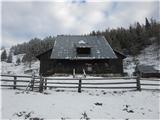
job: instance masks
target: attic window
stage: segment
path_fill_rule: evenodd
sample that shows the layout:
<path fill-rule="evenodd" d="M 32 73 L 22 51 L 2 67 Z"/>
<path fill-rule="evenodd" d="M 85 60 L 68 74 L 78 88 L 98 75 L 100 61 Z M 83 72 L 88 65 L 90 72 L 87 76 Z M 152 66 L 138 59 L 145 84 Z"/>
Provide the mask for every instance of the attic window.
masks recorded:
<path fill-rule="evenodd" d="M 89 48 L 77 48 L 77 54 L 80 55 L 89 55 L 91 53 L 91 49 Z"/>

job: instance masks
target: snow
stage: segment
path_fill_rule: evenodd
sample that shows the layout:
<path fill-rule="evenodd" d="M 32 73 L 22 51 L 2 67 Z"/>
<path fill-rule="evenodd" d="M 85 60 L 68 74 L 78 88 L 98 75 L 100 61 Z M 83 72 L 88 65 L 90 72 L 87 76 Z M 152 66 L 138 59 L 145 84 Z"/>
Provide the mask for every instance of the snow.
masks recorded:
<path fill-rule="evenodd" d="M 13 63 L 9 63 L 2 61 L 1 62 L 1 68 L 0 70 L 1 74 L 5 74 L 18 75 L 31 75 L 31 73 L 26 74 L 25 71 L 30 69 L 37 70 L 36 73 L 36 75 L 40 74 L 38 73 L 39 67 L 39 61 L 34 61 L 31 63 L 31 67 L 29 67 L 29 63 L 22 63 L 21 61 L 20 65 L 17 65 L 16 60 L 17 62 L 17 60 L 19 57 L 22 62 L 22 59 L 24 55 L 25 54 L 20 54 L 18 55 L 13 55 L 12 62 Z M 6 50 L 9 54 L 9 50 L 7 49 Z"/>
<path fill-rule="evenodd" d="M 155 67 L 155 69 L 160 70 L 160 47 L 159 49 L 157 45 L 152 45 L 148 47 L 140 53 L 142 54 L 138 56 L 138 60 L 140 61 L 140 64 L 150 65 Z"/>
<path fill-rule="evenodd" d="M 96 53 L 99 54 L 100 54 L 100 50 L 97 50 Z"/>
<path fill-rule="evenodd" d="M 151 45 L 147 47 L 143 50 L 140 52 L 142 53 L 137 56 L 133 57 L 134 56 L 129 56 L 125 59 L 124 60 L 124 72 L 128 73 L 129 76 L 133 76 L 133 72 L 134 72 L 136 66 L 135 63 L 134 59 L 138 60 L 139 64 L 148 65 L 153 66 L 155 69 L 160 71 L 160 50 L 158 45 L 154 44 Z"/>
<path fill-rule="evenodd" d="M 133 73 L 135 70 L 136 65 L 135 64 L 133 61 L 133 57 L 127 57 L 124 61 L 124 72 L 128 74 L 128 76 L 131 76 L 129 77 L 133 76 Z"/>
<path fill-rule="evenodd" d="M 16 65 L 13 61 L 13 63 L 7 63 L 2 61 L 1 64 L 1 71 L 0 69 L 1 73 L 1 74 L 5 74 L 18 75 L 27 75 L 29 74 L 25 74 L 24 71 L 30 69 L 35 69 L 39 69 L 39 61 L 36 61 L 31 64 L 31 68 L 29 66 L 29 64 L 24 63 L 20 63 L 20 65 Z M 35 74 L 38 75 L 38 72 Z"/>
<path fill-rule="evenodd" d="M 0 106 L 0 112 L 2 115 L 2 119 L 27 119 L 32 118 L 57 119 L 80 119 L 87 120 L 87 118 L 94 119 L 160 119 L 159 114 L 160 116 L 159 105 L 160 99 L 160 95 L 158 90 L 142 90 L 141 92 L 133 90 L 110 90 L 82 89 L 81 93 L 77 93 L 77 89 L 46 89 L 43 93 L 33 92 L 24 92 L 24 90 L 15 90 L 4 88 L 0 88 L 2 104 Z M 129 76 L 133 76 L 135 65 L 134 58 L 138 59 L 141 64 L 149 65 L 153 65 L 156 69 L 160 70 L 160 66 L 158 59 L 159 59 L 157 46 L 153 44 L 145 49 L 146 50 L 141 51 L 141 54 L 135 57 L 129 56 L 124 60 L 124 72 L 127 72 Z M 23 59 L 23 54 L 13 56 L 13 63 L 1 62 L 1 74 L 29 75 L 31 73 L 24 73 L 24 71 L 31 69 L 39 69 L 39 61 L 35 61 L 31 63 L 31 67 L 30 69 L 29 64 L 20 63 L 20 65 L 16 65 L 17 58 Z M 77 81 L 66 80 L 74 77 L 70 75 L 71 76 L 58 76 L 53 78 L 64 78 L 66 83 L 69 82 L 79 82 Z M 89 80 L 82 80 L 82 83 L 99 82 L 103 82 L 105 81 L 93 80 L 95 81 Z M 150 84 L 160 83 L 157 81 L 147 81 L 145 80 L 140 83 L 152 83 Z M 64 82 L 64 80 L 54 80 L 54 82 Z M 130 82 L 135 82 L 135 79 L 131 79 Z M 5 84 L 14 84 L 12 83 L 2 82 Z M 100 87 L 105 85 L 96 85 L 96 87 Z M 93 78 L 93 76 L 87 76 L 87 78 Z M 142 86 L 142 88 L 149 88 L 146 86 Z M 23 80 L 30 80 L 30 78 L 26 79 L 20 79 Z M 159 86 L 153 87 L 152 88 L 159 88 Z M 84 76 L 78 75 L 79 78 Z M 38 75 L 38 71 L 36 71 L 36 75 Z M 123 82 L 127 80 L 119 80 Z M 108 87 L 113 87 L 113 84 Z M 106 82 L 113 82 L 109 80 Z M 9 51 L 7 48 L 7 54 Z M 53 82 L 51 79 L 49 82 Z M 114 82 L 118 82 L 116 79 Z M 24 83 L 18 83 L 19 85 Z"/>
<path fill-rule="evenodd" d="M 81 40 L 77 43 L 82 44 L 84 44 L 87 43 L 83 40 Z"/>
<path fill-rule="evenodd" d="M 2 117 L 6 119 L 23 119 L 29 113 L 31 113 L 30 117 L 27 119 L 36 117 L 40 118 L 49 119 L 62 119 L 60 118 L 69 119 L 79 119 L 84 117 L 82 114 L 86 113 L 88 118 L 95 119 L 151 119 L 159 119 L 159 93 L 156 91 L 140 91 L 142 92 L 134 91 L 110 91 L 98 90 L 86 91 L 82 91 L 82 93 L 77 93 L 77 91 L 69 90 L 62 91 L 54 89 L 45 91 L 43 94 L 35 92 L 30 92 L 26 93 L 19 90 L 2 89 L 2 110 L 1 108 Z"/>
<path fill-rule="evenodd" d="M 29 120 L 29 118 L 36 118 L 53 119 L 79 119 L 83 118 L 98 119 L 159 119 L 160 114 L 159 109 L 160 96 L 159 91 L 155 90 L 144 90 L 140 91 L 130 90 L 104 90 L 88 89 L 82 88 L 82 92 L 80 93 L 77 92 L 77 89 L 65 89 L 67 88 L 59 89 L 50 89 L 52 88 L 46 90 L 42 93 L 28 91 L 20 90 L 13 90 L 5 88 L 1 88 L 2 92 L 2 107 L 1 111 L 3 119 L 24 119 L 27 115 Z M 82 80 L 82 83 L 93 83 L 100 82 L 98 83 L 109 82 L 107 83 L 114 82 L 135 82 L 135 79 L 126 80 L 120 79 L 118 80 L 106 80 L 108 81 L 101 80 Z M 62 76 L 58 77 L 48 77 L 50 78 L 54 78 L 55 80 L 48 80 L 48 82 L 61 82 L 66 83 L 71 82 L 78 83 L 78 80 L 67 80 L 73 77 L 71 76 Z M 159 81 L 140 81 L 143 83 L 150 83 L 152 84 L 159 83 Z M 88 79 L 93 78 L 93 76 L 87 76 Z M 104 86 L 106 85 L 95 85 L 97 87 Z M 118 86 L 116 85 L 108 85 L 113 87 Z M 66 80 L 56 80 L 57 79 L 64 79 Z M 142 86 L 143 89 L 147 87 Z M 99 77 L 94 77 L 94 78 L 101 78 Z M 135 84 L 131 86 L 137 86 Z M 129 87 L 129 85 L 125 85 L 125 86 Z M 82 86 L 87 86 L 86 84 Z M 119 85 L 119 87 L 124 85 Z"/>

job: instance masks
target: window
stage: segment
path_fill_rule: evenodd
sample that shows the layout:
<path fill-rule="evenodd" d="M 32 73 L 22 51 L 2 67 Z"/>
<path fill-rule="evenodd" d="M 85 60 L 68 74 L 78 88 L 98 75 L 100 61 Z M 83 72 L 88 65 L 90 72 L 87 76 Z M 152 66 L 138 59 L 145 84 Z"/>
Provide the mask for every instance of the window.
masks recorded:
<path fill-rule="evenodd" d="M 86 65 L 87 71 L 91 72 L 92 70 L 92 64 L 86 63 Z"/>
<path fill-rule="evenodd" d="M 80 54 L 86 54 L 86 55 L 90 54 L 91 51 L 90 48 L 77 48 L 77 54 L 80 55 L 78 54 L 82 55 Z"/>
<path fill-rule="evenodd" d="M 108 63 L 105 63 L 105 67 L 109 67 Z"/>
<path fill-rule="evenodd" d="M 88 66 L 87 69 L 87 71 L 91 72 L 92 70 L 92 66 Z"/>

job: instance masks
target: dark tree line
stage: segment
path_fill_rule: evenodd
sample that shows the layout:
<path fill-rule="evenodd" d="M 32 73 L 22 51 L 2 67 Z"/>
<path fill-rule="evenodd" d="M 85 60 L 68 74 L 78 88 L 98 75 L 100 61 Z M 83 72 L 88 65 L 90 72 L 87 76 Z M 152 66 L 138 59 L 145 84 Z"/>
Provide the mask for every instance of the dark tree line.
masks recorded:
<path fill-rule="evenodd" d="M 123 28 L 111 29 L 107 29 L 104 31 L 93 31 L 88 35 L 103 35 L 114 49 L 119 50 L 123 52 L 131 55 L 135 55 L 139 54 L 139 52 L 147 46 L 156 41 L 158 46 L 160 37 L 159 32 L 160 34 L 160 23 L 157 22 L 153 19 L 147 20 L 149 19 L 145 18 L 145 24 L 141 24 L 138 22 L 137 22 L 134 24 L 129 26 L 129 28 Z M 17 45 L 12 47 L 11 50 L 14 54 L 14 55 L 21 54 L 25 54 L 25 55 L 22 60 L 22 62 L 31 62 L 31 61 L 36 59 L 36 57 L 35 56 L 46 51 L 53 47 L 53 46 L 55 38 L 55 37 L 48 36 L 50 37 L 47 37 L 42 40 L 38 38 L 35 38 L 26 43 L 20 44 Z"/>
<path fill-rule="evenodd" d="M 3 50 L 1 54 L 1 61 L 4 61 L 8 63 L 12 63 L 12 54 L 11 50 L 7 56 L 7 53 L 5 48 L 2 48 L 4 49 L 0 49 Z"/>
<path fill-rule="evenodd" d="M 22 57 L 22 62 L 31 62 L 32 60 L 36 60 L 36 56 L 39 54 L 40 54 L 53 47 L 54 41 L 54 37 L 48 36 L 50 37 L 47 37 L 42 40 L 38 38 L 31 39 L 28 43 L 19 44 L 15 46 L 11 47 L 11 51 L 13 51 L 14 55 L 23 54 L 25 54 L 23 58 Z"/>
<path fill-rule="evenodd" d="M 89 34 L 92 35 L 101 35 L 105 36 L 105 37 L 112 47 L 113 48 L 119 50 L 123 52 L 126 52 L 131 55 L 135 55 L 139 54 L 140 50 L 144 49 L 147 45 L 149 45 L 154 42 L 158 42 L 156 43 L 159 44 L 160 32 L 160 24 L 154 20 L 152 19 L 149 21 L 146 17 L 145 19 L 145 24 L 143 25 L 138 22 L 137 22 L 134 24 L 129 26 L 129 28 L 127 29 L 120 27 L 122 28 L 112 29 L 107 29 L 104 31 L 93 31 Z"/>
<path fill-rule="evenodd" d="M 7 53 L 5 49 L 3 49 L 3 52 L 1 54 L 1 61 L 6 61 L 7 59 Z"/>

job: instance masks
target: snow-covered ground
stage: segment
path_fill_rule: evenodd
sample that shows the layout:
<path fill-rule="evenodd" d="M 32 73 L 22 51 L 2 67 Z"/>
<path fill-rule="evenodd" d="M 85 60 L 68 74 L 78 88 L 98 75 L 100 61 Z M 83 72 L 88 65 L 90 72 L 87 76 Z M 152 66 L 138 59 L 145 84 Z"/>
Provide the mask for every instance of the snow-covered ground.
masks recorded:
<path fill-rule="evenodd" d="M 149 119 L 147 120 L 156 119 L 156 120 L 160 119 L 160 111 L 159 107 L 160 97 L 160 92 L 156 90 L 155 91 L 151 90 L 142 90 L 141 92 L 132 90 L 96 90 L 94 89 L 90 90 L 82 89 L 82 93 L 78 93 L 77 90 L 73 89 L 68 90 L 66 89 L 48 89 L 43 92 L 45 93 L 31 92 L 25 92 L 22 90 L 15 90 L 4 88 L 0 88 L 2 93 L 1 99 L 2 103 L 0 107 L 1 109 L 0 113 L 2 113 L 2 119 L 10 119 L 8 120 L 17 119 L 27 119 L 34 118 L 51 119 L 51 120 L 55 119 L 59 119 L 63 120 L 68 119 L 84 119 L 82 120 L 94 119 Z M 25 73 L 26 70 L 30 69 L 28 64 L 21 63 L 20 65 L 16 65 L 17 58 L 22 59 L 23 55 L 17 55 L 13 57 L 13 63 L 1 62 L 1 74 L 9 74 L 26 75 L 30 75 L 30 73 Z M 143 50 L 140 55 L 135 58 L 142 64 L 153 65 L 156 69 L 160 70 L 157 51 L 155 45 L 152 45 Z M 135 66 L 135 62 L 133 61 L 134 57 L 127 57 L 124 61 L 124 71 L 128 73 L 129 76 L 132 76 L 134 71 Z M 39 69 L 39 60 L 31 63 L 31 69 Z M 154 83 L 151 81 L 141 81 L 143 82 Z M 68 78 L 64 76 L 60 78 Z M 86 81 L 87 83 L 94 81 Z M 68 76 L 69 79 L 73 76 Z M 65 82 L 60 80 L 59 80 L 59 82 Z M 91 75 L 86 77 L 92 77 Z M 3 82 L 7 84 L 9 83 Z"/>
<path fill-rule="evenodd" d="M 41 62 L 37 61 L 33 61 L 31 64 L 31 68 L 29 65 L 29 63 L 24 63 L 22 62 L 18 65 L 16 62 L 16 61 L 19 57 L 21 61 L 22 59 L 24 55 L 25 54 L 20 54 L 18 55 L 13 55 L 13 58 L 12 63 L 3 62 L 2 60 L 1 64 L 1 68 L 0 70 L 1 74 L 5 74 L 18 75 L 31 75 L 31 72 L 26 73 L 24 72 L 31 69 L 36 70 L 37 70 L 36 73 L 36 75 L 40 74 L 38 73 L 39 69 L 39 63 Z"/>
<path fill-rule="evenodd" d="M 151 45 L 147 47 L 143 50 L 140 52 L 142 53 L 137 56 L 133 57 L 134 56 L 129 56 L 125 59 L 124 60 L 124 72 L 128 73 L 129 76 L 132 76 L 136 66 L 135 63 L 136 62 L 138 61 L 139 63 L 140 64 L 152 66 L 156 69 L 160 71 L 160 47 L 158 45 L 154 44 Z"/>
<path fill-rule="evenodd" d="M 148 47 L 143 50 L 142 50 L 140 55 L 138 55 L 137 59 L 139 60 L 140 64 L 151 65 L 155 67 L 155 69 L 160 70 L 160 46 L 159 46 L 155 44 L 149 46 Z"/>
<path fill-rule="evenodd" d="M 1 62 L 1 74 L 5 74 L 16 75 L 31 75 L 31 72 L 27 73 L 24 72 L 31 69 L 33 69 L 37 70 L 36 75 L 38 75 L 39 65 L 39 61 L 34 61 L 36 62 L 32 62 L 31 67 L 30 69 L 29 64 L 24 63 L 20 63 L 20 65 L 16 65 L 15 63 L 11 63 Z"/>
<path fill-rule="evenodd" d="M 62 120 L 69 119 L 81 119 L 88 120 L 88 118 L 93 119 L 143 119 L 154 120 L 152 119 L 158 120 L 160 115 L 159 108 L 159 100 L 160 94 L 156 91 L 140 91 L 142 92 L 134 91 L 109 91 L 99 90 L 83 91 L 82 93 L 78 93 L 75 91 L 70 90 L 66 91 L 56 90 L 46 90 L 43 94 L 35 92 L 28 92 L 28 93 L 17 90 L 2 89 L 2 111 L 1 111 L 3 118 L 12 119 L 38 118 L 49 119 L 64 119 Z"/>
<path fill-rule="evenodd" d="M 158 120 L 160 117 L 160 111 L 159 107 L 160 97 L 160 91 L 156 90 L 148 90 L 136 91 L 136 89 L 126 90 L 104 90 L 88 89 L 82 88 L 82 92 L 80 93 L 77 92 L 77 88 L 73 88 L 69 89 L 65 88 L 52 88 L 46 90 L 42 93 L 35 92 L 29 91 L 24 91 L 24 87 L 22 90 L 16 90 L 4 88 L 1 88 L 2 96 L 2 105 L 1 107 L 2 119 L 6 119 L 10 120 L 15 119 L 21 119 L 40 118 L 45 120 L 48 119 L 61 119 L 65 120 L 70 119 L 79 119 L 83 120 L 94 119 L 139 119 Z M 108 81 L 100 80 L 82 80 L 82 83 L 99 82 L 99 83 L 108 82 L 106 83 L 115 82 L 127 82 L 125 81 L 135 82 L 135 79 L 125 80 L 120 79 L 118 80 L 106 80 Z M 67 80 L 73 76 L 68 77 L 53 77 L 56 78 L 62 78 L 66 80 L 49 80 L 48 82 L 62 82 L 66 83 L 71 82 L 78 83 L 78 80 Z M 144 81 L 141 83 L 159 83 L 159 81 Z M 124 86 L 129 87 L 130 85 L 119 85 L 117 87 Z M 105 87 L 106 85 L 96 85 L 97 88 L 101 86 Z M 116 87 L 117 85 L 109 85 L 109 87 Z M 86 77 L 91 79 L 91 75 Z M 136 86 L 136 84 L 132 84 L 131 86 Z M 143 89 L 147 87 L 142 86 Z M 86 84 L 81 86 L 87 86 Z M 160 88 L 157 85 L 156 88 Z M 73 85 L 74 87 L 78 85 Z M 148 87 L 151 88 L 151 86 Z"/>

